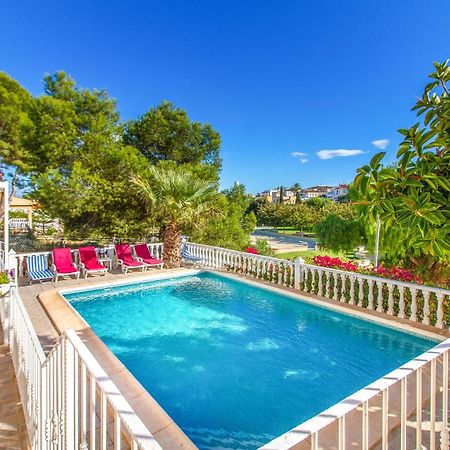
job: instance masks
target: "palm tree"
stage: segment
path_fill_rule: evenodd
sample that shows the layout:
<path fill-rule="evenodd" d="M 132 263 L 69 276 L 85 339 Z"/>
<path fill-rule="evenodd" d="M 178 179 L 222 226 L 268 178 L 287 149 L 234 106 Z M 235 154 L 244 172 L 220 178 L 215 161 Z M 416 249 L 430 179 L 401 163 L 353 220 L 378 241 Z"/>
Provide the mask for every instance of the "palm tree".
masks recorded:
<path fill-rule="evenodd" d="M 164 169 L 152 166 L 146 179 L 136 176 L 132 177 L 132 181 L 138 189 L 139 193 L 155 215 L 164 225 L 164 248 L 163 252 L 164 268 L 171 268 L 180 267 L 181 259 L 181 237 L 183 228 L 195 224 L 200 215 L 210 208 L 212 200 L 217 196 L 217 187 L 215 183 L 200 179 L 190 172 L 171 169 Z"/>

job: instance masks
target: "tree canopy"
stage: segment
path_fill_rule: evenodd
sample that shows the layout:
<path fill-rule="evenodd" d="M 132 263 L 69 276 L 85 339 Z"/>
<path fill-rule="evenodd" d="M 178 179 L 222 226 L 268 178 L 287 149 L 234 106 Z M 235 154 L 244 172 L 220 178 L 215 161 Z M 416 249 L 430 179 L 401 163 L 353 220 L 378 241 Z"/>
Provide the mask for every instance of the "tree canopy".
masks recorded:
<path fill-rule="evenodd" d="M 398 259 L 403 258 L 415 265 L 429 270 L 442 262 L 448 262 L 450 258 L 450 104 L 449 94 L 450 68 L 447 61 L 441 64 L 435 63 L 435 71 L 429 76 L 432 81 L 426 85 L 423 94 L 417 101 L 413 108 L 422 120 L 409 128 L 399 129 L 403 139 L 397 153 L 398 162 L 393 166 L 383 165 L 384 152 L 376 154 L 368 164 L 358 169 L 354 184 L 360 199 L 360 213 L 373 223 L 380 217 L 382 228 L 381 235 L 387 237 L 381 241 L 381 247 L 388 257 Z"/>
<path fill-rule="evenodd" d="M 64 71 L 44 76 L 43 95 L 34 97 L 7 74 L 0 73 L 0 162 L 18 176 L 23 175 L 27 185 L 27 194 L 38 201 L 43 212 L 62 221 L 66 237 L 101 237 L 142 238 L 167 225 L 165 219 L 153 208 L 149 210 L 131 184 L 131 175 L 148 180 L 152 172 L 185 174 L 189 179 L 216 185 L 221 165 L 220 152 L 221 139 L 219 133 L 208 124 L 191 121 L 186 112 L 168 102 L 152 107 L 140 118 L 122 123 L 115 102 L 105 90 L 81 88 Z M 205 243 L 214 243 L 239 249 L 248 244 L 249 234 L 256 222 L 254 214 L 247 211 L 250 200 L 242 185 L 221 194 L 216 193 L 213 210 L 217 212 L 210 220 L 198 218 L 202 229 L 197 227 L 191 232 Z"/>
<path fill-rule="evenodd" d="M 171 103 L 166 101 L 153 108 L 136 120 L 132 120 L 126 123 L 123 138 L 124 143 L 138 149 L 148 160 L 152 165 L 162 161 L 172 161 L 178 165 L 187 164 L 193 165 L 202 164 L 209 168 L 211 177 L 217 179 L 221 166 L 221 160 L 219 152 L 221 143 L 220 135 L 210 125 L 191 121 L 185 111 L 176 107 Z"/>

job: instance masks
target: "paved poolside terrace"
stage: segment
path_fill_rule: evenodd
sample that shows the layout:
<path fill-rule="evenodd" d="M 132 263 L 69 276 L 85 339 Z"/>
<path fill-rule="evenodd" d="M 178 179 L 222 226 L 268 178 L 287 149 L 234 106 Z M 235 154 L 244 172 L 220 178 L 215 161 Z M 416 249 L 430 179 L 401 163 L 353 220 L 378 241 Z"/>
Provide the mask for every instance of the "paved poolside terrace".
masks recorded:
<path fill-rule="evenodd" d="M 153 404 L 142 396 L 143 389 L 130 373 L 117 360 L 90 328 L 86 331 L 86 324 L 81 322 L 70 306 L 62 305 L 63 300 L 57 291 L 76 288 L 102 287 L 117 283 L 149 280 L 163 275 L 168 276 L 191 272 L 196 273 L 190 268 L 163 270 L 151 269 L 145 272 L 135 271 L 123 274 L 115 270 L 103 276 L 97 275 L 90 276 L 86 279 L 75 279 L 67 277 L 57 282 L 46 282 L 29 284 L 24 277 L 19 280 L 19 293 L 46 354 L 50 351 L 61 333 L 67 328 L 74 328 L 92 353 L 96 357 L 127 399 L 137 398 L 138 402 L 130 402 L 140 417 L 147 415 L 148 421 L 144 421 L 163 448 L 196 448 L 177 426 Z M 253 280 L 249 283 L 264 284 L 271 289 L 284 291 L 292 296 L 350 313 L 408 330 L 412 330 L 442 340 L 450 336 L 449 330 L 439 330 L 434 327 L 393 317 L 374 311 L 362 310 L 358 307 L 323 298 L 311 294 L 293 293 L 293 289 L 279 286 L 275 287 L 269 283 Z M 348 448 L 361 448 L 361 419 L 355 410 L 353 432 L 349 435 Z M 416 429 L 414 412 L 412 408 L 408 413 L 408 433 L 414 434 Z M 20 417 L 20 411 L 17 411 L 17 426 L 21 431 L 22 445 L 25 445 L 23 421 Z M 320 448 L 333 450 L 338 448 L 338 443 L 330 439 L 329 443 L 321 442 Z M 390 434 L 392 448 L 399 448 L 398 443 L 399 435 L 395 431 Z M 379 407 L 374 403 L 369 412 L 370 420 L 375 422 Z M 370 440 L 370 449 L 381 449 L 379 439 L 374 436 Z M 399 412 L 393 409 L 390 413 L 394 422 L 399 419 Z M 0 425 L 5 419 L 4 411 L 0 408 Z M 310 448 L 311 443 L 308 439 L 300 448 Z M 424 433 L 428 433 L 426 420 L 421 425 Z M 14 388 L 14 379 L 10 376 L 9 384 Z M 392 392 L 392 398 L 399 396 L 400 392 Z M 333 424 L 330 428 L 330 438 L 334 433 Z M 424 402 L 424 419 L 428 404 Z M 228 275 L 234 277 L 247 278 L 241 275 Z M 153 413 L 148 414 L 148 408 L 153 409 Z M 10 448 L 28 448 L 19 446 Z"/>

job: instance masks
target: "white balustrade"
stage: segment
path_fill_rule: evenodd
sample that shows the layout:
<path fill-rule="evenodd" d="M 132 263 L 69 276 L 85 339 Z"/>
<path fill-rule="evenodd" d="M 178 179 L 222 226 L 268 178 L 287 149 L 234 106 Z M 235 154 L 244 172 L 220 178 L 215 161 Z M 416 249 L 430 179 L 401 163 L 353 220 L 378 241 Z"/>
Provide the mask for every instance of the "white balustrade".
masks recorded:
<path fill-rule="evenodd" d="M 315 450 L 333 448 L 344 450 L 350 446 L 360 449 L 379 448 L 384 450 L 391 449 L 410 449 L 449 450 L 449 440 L 448 416 L 449 408 L 449 366 L 450 338 L 423 354 L 310 419 L 261 447 L 260 450 Z"/>
<path fill-rule="evenodd" d="M 276 284 L 280 286 L 290 287 L 294 287 L 294 262 L 288 260 L 270 257 L 216 247 L 201 244 L 191 243 L 186 244 L 188 252 L 194 256 L 202 258 L 200 265 L 210 268 L 238 273 Z"/>
<path fill-rule="evenodd" d="M 350 272 L 276 258 L 263 256 L 195 243 L 187 243 L 189 253 L 202 258 L 201 265 L 216 269 L 239 273 L 276 284 L 319 295 L 344 303 L 348 303 L 393 316 L 404 318 L 440 328 L 448 328 L 450 311 L 450 291 L 443 289 Z"/>
<path fill-rule="evenodd" d="M 423 323 L 425 325 L 432 325 L 438 328 L 448 328 L 450 317 L 450 290 L 366 275 L 354 272 L 350 272 L 307 264 L 303 264 L 297 271 L 302 278 L 296 281 L 302 291 L 309 293 L 316 293 L 325 297 L 369 309 L 374 309 L 378 312 Z M 326 287 L 324 291 L 322 289 L 324 283 Z"/>
<path fill-rule="evenodd" d="M 0 302 L 0 319 L 9 344 L 25 417 L 30 444 L 33 450 L 74 449 L 106 449 L 112 443 L 115 449 L 136 449 L 161 450 L 161 447 L 121 393 L 85 345 L 73 330 L 65 330 L 47 356 L 45 355 L 36 333 L 16 288 L 12 288 L 11 294 Z"/>
<path fill-rule="evenodd" d="M 159 445 L 111 380 L 74 331 L 68 330 L 61 336 L 49 354 L 45 356 L 25 308 L 14 287 L 11 294 L 0 301 L 0 316 L 11 351 L 32 449 L 84 449 L 105 448 L 112 442 L 115 448 L 160 449 Z M 262 447 L 266 450 L 313 448 L 317 449 L 336 444 L 342 450 L 351 442 L 362 449 L 373 446 L 372 437 L 379 434 L 381 448 L 388 449 L 392 431 L 398 434 L 401 448 L 448 448 L 448 381 L 450 338 L 424 354 L 280 437 Z M 280 259 L 192 243 L 188 243 L 188 252 L 202 259 L 202 266 L 233 272 L 308 293 L 313 293 L 344 303 L 348 303 L 441 328 L 448 328 L 450 291 L 441 289 Z M 150 251 L 155 257 L 162 258 L 162 244 L 149 244 Z M 415 442 L 411 442 L 411 432 L 407 429 L 414 406 Z M 27 254 L 15 255 L 19 274 Z M 360 429 L 355 435 L 355 417 Z"/>

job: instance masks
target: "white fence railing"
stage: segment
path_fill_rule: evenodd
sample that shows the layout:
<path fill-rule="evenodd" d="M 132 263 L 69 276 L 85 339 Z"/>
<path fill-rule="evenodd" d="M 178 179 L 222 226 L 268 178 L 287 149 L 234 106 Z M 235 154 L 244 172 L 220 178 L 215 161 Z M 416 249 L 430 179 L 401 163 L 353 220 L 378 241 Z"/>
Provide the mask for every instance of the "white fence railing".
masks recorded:
<path fill-rule="evenodd" d="M 299 287 L 302 291 L 315 294 L 338 301 L 347 303 L 401 318 L 405 318 L 426 325 L 432 325 L 438 328 L 448 328 L 450 316 L 450 291 L 438 288 L 377 277 L 351 272 L 305 264 L 300 265 Z"/>
<path fill-rule="evenodd" d="M 10 269 L 14 270 L 15 278 L 15 283 L 18 284 L 20 278 L 26 277 L 27 263 L 27 257 L 33 255 L 46 255 L 50 265 L 52 262 L 52 251 L 42 251 L 40 252 L 18 253 L 10 253 Z M 98 255 L 110 260 L 113 267 L 115 264 L 115 259 L 114 246 L 108 246 L 106 247 L 101 247 L 97 248 Z M 163 251 L 163 243 L 149 243 L 148 245 L 150 252 L 155 258 L 162 259 Z M 72 248 L 73 261 L 79 266 L 79 260 L 78 249 Z"/>
<path fill-rule="evenodd" d="M 221 270 L 225 270 L 250 276 L 254 278 L 274 283 L 281 286 L 290 287 L 294 287 L 294 262 L 288 260 L 264 256 L 205 245 L 192 243 L 186 243 L 189 254 L 202 258 L 201 265 Z"/>
<path fill-rule="evenodd" d="M 443 289 L 357 273 L 328 268 L 280 259 L 193 243 L 189 243 L 187 248 L 190 253 L 203 259 L 200 264 L 217 269 L 240 273 L 279 285 L 290 287 L 309 293 L 315 294 L 333 300 L 358 306 L 390 315 L 441 328 L 448 329 L 450 322 L 450 291 Z"/>
<path fill-rule="evenodd" d="M 10 219 L 9 220 L 9 225 L 11 230 L 26 230 L 30 229 L 30 225 L 28 219 L 24 218 L 12 218 Z"/>
<path fill-rule="evenodd" d="M 45 355 L 25 308 L 14 287 L 9 297 L 1 299 L 0 316 L 5 335 L 10 347 L 32 450 L 77 449 L 106 449 L 114 445 L 114 449 L 141 449 L 162 450 L 159 445 L 113 382 L 73 330 L 67 330 L 59 339 L 48 355 Z"/>
<path fill-rule="evenodd" d="M 412 450 L 416 449 L 437 450 L 449 450 L 449 385 L 449 366 L 450 338 L 416 358 L 312 418 L 263 446 L 260 450 L 310 450 L 329 449 L 344 450 L 351 448 L 366 450 L 372 449 L 389 450 Z"/>
<path fill-rule="evenodd" d="M 105 448 L 107 442 L 113 442 L 116 448 L 160 448 L 157 443 L 89 351 L 73 331 L 66 331 L 46 358 L 21 301 L 14 289 L 9 301 L 0 301 L 0 315 L 9 339 L 32 446 L 36 449 L 65 448 Z M 306 448 L 314 450 L 333 448 L 343 450 L 350 446 L 366 450 L 370 448 L 410 450 L 426 448 L 427 450 L 448 449 L 448 415 L 449 407 L 448 380 L 450 340 L 446 340 L 424 354 L 264 446 L 265 450 Z M 449 291 L 435 288 L 306 264 L 192 243 L 187 243 L 187 249 L 190 254 L 200 257 L 204 266 L 245 275 L 281 286 L 295 289 L 382 313 L 412 320 L 444 329 L 448 327 Z M 150 244 L 154 256 L 162 256 L 162 244 Z M 19 269 L 23 266 L 27 254 L 15 255 Z"/>

